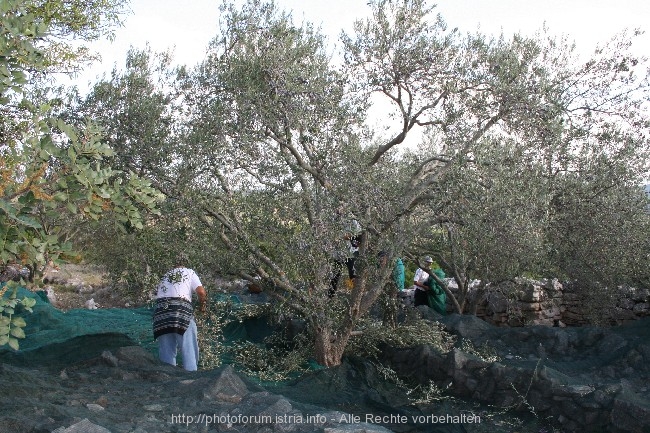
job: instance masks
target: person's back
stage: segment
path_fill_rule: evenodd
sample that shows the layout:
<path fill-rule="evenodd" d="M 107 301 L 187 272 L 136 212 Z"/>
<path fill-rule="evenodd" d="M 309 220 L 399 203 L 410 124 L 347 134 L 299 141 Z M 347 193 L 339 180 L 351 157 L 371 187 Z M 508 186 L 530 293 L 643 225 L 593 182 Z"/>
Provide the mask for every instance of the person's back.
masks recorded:
<path fill-rule="evenodd" d="M 201 286 L 201 282 L 195 271 L 189 268 L 183 267 L 176 267 L 167 272 L 163 277 L 158 285 L 156 298 L 181 298 L 187 301 L 191 302 L 193 294 L 197 287 Z"/>
<path fill-rule="evenodd" d="M 176 365 L 176 356 L 179 348 L 183 359 L 183 367 L 189 371 L 197 370 L 199 353 L 197 335 L 197 328 L 194 319 L 194 311 L 192 305 L 192 294 L 196 293 L 199 299 L 201 312 L 205 309 L 205 305 L 207 301 L 207 295 L 196 272 L 180 263 L 164 275 L 157 287 L 156 302 L 153 319 L 153 329 L 154 337 L 159 343 L 159 356 L 162 361 L 172 365 Z"/>

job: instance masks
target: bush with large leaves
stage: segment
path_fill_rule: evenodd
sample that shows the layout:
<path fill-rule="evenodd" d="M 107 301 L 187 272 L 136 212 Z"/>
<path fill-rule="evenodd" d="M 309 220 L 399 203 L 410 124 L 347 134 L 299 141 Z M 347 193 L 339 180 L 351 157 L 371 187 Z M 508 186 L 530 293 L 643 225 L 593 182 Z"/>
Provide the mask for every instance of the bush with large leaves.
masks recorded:
<path fill-rule="evenodd" d="M 148 181 L 134 175 L 122 176 L 110 166 L 114 151 L 101 140 L 101 135 L 92 123 L 73 127 L 53 115 L 50 104 L 40 95 L 47 94 L 42 87 L 33 93 L 34 85 L 44 86 L 44 79 L 54 66 L 52 58 L 59 58 L 58 50 L 65 50 L 68 60 L 79 59 L 78 53 L 64 49 L 69 45 L 59 43 L 61 37 L 72 35 L 90 39 L 98 38 L 101 29 L 113 20 L 122 2 L 97 2 L 90 6 L 85 2 L 45 2 L 8 0 L 0 6 L 0 101 L 0 131 L 2 138 L 0 145 L 0 264 L 14 263 L 29 266 L 33 272 L 49 261 L 67 260 L 74 256 L 70 243 L 65 241 L 65 234 L 71 224 L 88 219 L 95 220 L 108 211 L 115 214 L 119 223 L 141 228 L 143 212 L 154 211 L 159 194 Z M 65 227 L 57 223 L 64 214 L 69 217 Z M 90 7 L 92 14 L 81 13 Z"/>

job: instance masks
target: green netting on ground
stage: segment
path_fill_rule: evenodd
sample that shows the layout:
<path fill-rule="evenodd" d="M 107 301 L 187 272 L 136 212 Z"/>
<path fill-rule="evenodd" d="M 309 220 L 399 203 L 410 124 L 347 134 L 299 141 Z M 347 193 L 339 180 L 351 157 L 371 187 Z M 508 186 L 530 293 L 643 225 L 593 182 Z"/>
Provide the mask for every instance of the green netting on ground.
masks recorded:
<path fill-rule="evenodd" d="M 9 360 L 9 358 L 23 358 L 35 361 L 40 357 L 42 361 L 58 359 L 62 362 L 79 360 L 83 358 L 83 352 L 93 353 L 92 339 L 77 339 L 79 346 L 73 349 L 66 349 L 65 345 L 59 344 L 79 337 L 105 334 L 112 337 L 103 339 L 103 345 L 120 346 L 131 344 L 139 344 L 151 351 L 155 351 L 151 327 L 152 308 L 124 309 L 78 309 L 65 312 L 59 310 L 50 304 L 46 297 L 23 288 L 18 288 L 17 298 L 29 297 L 36 299 L 32 314 L 18 306 L 15 314 L 24 318 L 28 325 L 24 329 L 26 338 L 20 340 L 20 350 L 16 352 L 5 345 L 0 348 L 0 360 Z M 11 293 L 10 289 L 5 295 Z M 100 339 L 95 339 L 99 343 Z M 47 351 L 42 350 L 47 347 Z"/>
<path fill-rule="evenodd" d="M 242 321 L 234 321 L 226 325 L 223 330 L 225 342 L 227 344 L 236 341 L 246 340 L 258 343 L 262 343 L 266 337 L 270 336 L 273 333 L 274 329 L 268 322 L 267 317 L 252 317 Z"/>
<path fill-rule="evenodd" d="M 9 362 L 33 365 L 63 364 L 76 362 L 100 355 L 103 350 L 135 344 L 142 346 L 153 354 L 157 354 L 157 344 L 153 339 L 151 319 L 154 309 L 145 307 L 129 309 L 77 309 L 64 312 L 51 305 L 43 292 L 34 293 L 24 288 L 18 288 L 17 299 L 28 297 L 37 299 L 32 313 L 25 311 L 19 306 L 15 314 L 24 318 L 28 325 L 24 329 L 27 338 L 20 340 L 20 350 L 16 352 L 7 346 L 0 346 L 0 362 Z M 224 328 L 224 340 L 218 343 L 228 345 L 234 341 L 248 340 L 259 343 L 272 332 L 266 319 L 253 317 L 242 321 L 233 321 Z M 228 294 L 228 300 L 236 306 L 243 304 Z M 4 296 L 8 296 L 13 291 L 9 290 Z"/>

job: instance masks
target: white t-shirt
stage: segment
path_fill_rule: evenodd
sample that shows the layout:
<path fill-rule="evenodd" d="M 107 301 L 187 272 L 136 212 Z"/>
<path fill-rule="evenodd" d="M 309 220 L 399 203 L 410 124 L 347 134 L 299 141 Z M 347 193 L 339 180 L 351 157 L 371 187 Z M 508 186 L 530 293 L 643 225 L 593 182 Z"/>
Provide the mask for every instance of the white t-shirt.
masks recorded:
<path fill-rule="evenodd" d="M 192 295 L 196 290 L 196 288 L 202 285 L 197 274 L 191 269 L 183 267 L 179 267 L 171 270 L 165 274 L 158 286 L 156 298 L 175 297 L 179 297 L 191 301 L 192 299 Z"/>
<path fill-rule="evenodd" d="M 429 274 L 420 268 L 418 268 L 415 273 L 414 278 L 414 282 L 419 282 L 423 284 L 426 282 L 429 277 Z M 425 290 L 419 286 L 416 285 L 415 288 L 419 290 Z"/>

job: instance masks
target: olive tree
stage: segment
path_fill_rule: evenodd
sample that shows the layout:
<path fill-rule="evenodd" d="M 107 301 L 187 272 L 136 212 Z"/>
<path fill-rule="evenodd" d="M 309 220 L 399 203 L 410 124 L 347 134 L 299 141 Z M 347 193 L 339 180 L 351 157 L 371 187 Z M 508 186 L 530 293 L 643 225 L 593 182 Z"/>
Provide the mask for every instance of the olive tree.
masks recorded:
<path fill-rule="evenodd" d="M 564 108 L 560 119 L 564 126 L 562 136 L 546 155 L 546 174 L 551 181 L 549 203 L 549 229 L 547 233 L 551 261 L 561 274 L 589 285 L 602 284 L 611 288 L 620 283 L 647 285 L 648 243 L 648 198 L 642 186 L 647 182 L 650 165 L 649 117 L 647 101 L 650 94 L 650 65 L 647 59 L 632 55 L 629 49 L 634 38 L 623 33 L 595 51 L 591 59 L 575 69 L 575 80 L 563 92 Z"/>
<path fill-rule="evenodd" d="M 174 130 L 175 118 L 180 110 L 174 103 L 174 89 L 175 69 L 171 67 L 171 56 L 167 53 L 153 53 L 150 48 L 139 50 L 132 48 L 127 53 L 123 71 L 115 67 L 108 77 L 104 77 L 94 84 L 87 95 L 79 100 L 76 107 L 69 107 L 69 116 L 74 118 L 75 123 L 82 124 L 88 119 L 92 119 L 102 130 L 104 140 L 116 153 L 114 161 L 115 168 L 127 172 L 131 172 L 151 180 L 155 185 L 162 186 L 170 182 L 170 178 L 173 174 L 173 163 L 176 153 L 175 138 L 178 133 Z"/>
<path fill-rule="evenodd" d="M 200 266 L 233 273 L 264 286 L 282 308 L 305 319 L 313 333 L 316 359 L 325 366 L 338 364 L 360 320 L 370 311 L 391 271 L 378 265 L 376 254 L 384 250 L 391 256 L 433 248 L 439 261 L 461 286 L 459 298 L 448 292 L 460 313 L 465 310 L 467 281 L 474 275 L 497 280 L 526 271 L 550 272 L 561 268 L 567 249 L 563 219 L 583 219 L 586 207 L 564 205 L 561 199 L 574 190 L 607 191 L 605 180 L 619 172 L 616 182 L 632 192 L 646 162 L 627 169 L 631 158 L 643 160 L 645 121 L 638 102 L 643 100 L 647 82 L 631 73 L 643 63 L 623 55 L 602 57 L 577 68 L 569 48 L 556 40 L 520 37 L 492 39 L 450 31 L 423 1 L 371 1 L 371 18 L 358 22 L 353 35 L 343 37 L 344 56 L 341 68 L 334 67 L 324 37 L 309 24 L 298 26 L 272 3 L 250 0 L 240 9 L 226 3 L 222 7 L 222 26 L 204 62 L 192 71 L 179 71 L 179 115 L 169 116 L 168 96 L 151 83 L 151 69 L 138 61 L 125 75 L 113 74 L 111 81 L 97 86 L 87 108 L 102 117 L 124 165 L 147 174 L 167 196 L 163 219 L 156 220 L 142 240 L 160 242 L 160 234 L 191 245 Z M 349 229 L 355 219 L 362 229 L 353 286 L 347 291 L 340 284 L 333 297 L 332 282 L 350 253 Z M 385 109 L 386 131 L 370 131 L 364 126 L 370 101 Z M 407 138 L 426 129 L 426 138 L 414 150 Z M 596 165 L 610 170 L 598 171 L 600 183 L 591 181 Z M 585 233 L 583 228 L 569 232 L 576 240 Z M 608 163 L 610 156 L 621 159 L 617 164 Z M 147 124 L 138 129 L 145 114 Z M 624 122 L 612 121 L 617 114 Z"/>
<path fill-rule="evenodd" d="M 630 37 L 623 33 L 598 49 L 587 62 L 578 62 L 569 47 L 556 42 L 543 57 L 552 74 L 546 77 L 547 107 L 529 120 L 531 132 L 492 135 L 472 152 L 472 156 L 449 170 L 437 189 L 450 201 L 444 212 L 431 208 L 429 223 L 436 228 L 420 237 L 419 250 L 430 249 L 455 279 L 460 290 L 450 294 L 458 312 L 465 311 L 469 281 L 475 278 L 494 282 L 519 276 L 526 273 L 575 281 L 588 287 L 607 285 L 611 288 L 621 283 L 646 285 L 648 253 L 648 199 L 641 186 L 648 177 L 648 125 L 647 108 L 643 105 L 649 90 L 647 61 L 629 54 Z"/>
<path fill-rule="evenodd" d="M 475 279 L 494 283 L 528 274 L 538 274 L 546 270 L 546 234 L 548 222 L 548 185 L 543 175 L 543 170 L 513 143 L 484 140 L 475 148 L 471 159 L 460 162 L 448 170 L 438 185 L 438 191 L 447 200 L 443 209 L 432 208 L 422 211 L 427 217 L 424 229 L 411 246 L 409 253 L 415 257 L 425 252 L 433 257 L 436 261 L 456 283 L 457 289 L 448 293 L 457 313 L 467 312 L 470 284 Z"/>
<path fill-rule="evenodd" d="M 383 250 L 396 257 L 431 225 L 431 216 L 443 217 L 450 204 L 444 193 L 444 179 L 471 161 L 484 142 L 500 143 L 499 137 L 517 137 L 520 143 L 530 139 L 531 147 L 543 145 L 540 135 L 557 127 L 554 111 L 561 100 L 558 85 L 570 83 L 571 75 L 561 77 L 562 51 L 549 61 L 551 50 L 543 41 L 520 37 L 491 40 L 479 35 L 462 36 L 445 25 L 422 1 L 370 1 L 372 16 L 356 24 L 355 35 L 343 37 L 344 56 L 342 68 L 334 68 L 323 37 L 309 25 L 297 26 L 271 3 L 250 0 L 240 9 L 224 3 L 221 32 L 214 40 L 208 58 L 186 78 L 184 103 L 193 110 L 187 121 L 186 152 L 178 169 L 187 180 L 182 194 L 199 220 L 219 236 L 239 274 L 250 280 L 260 279 L 283 306 L 305 318 L 313 332 L 316 360 L 325 365 L 337 365 L 360 319 L 369 312 L 391 271 L 377 265 L 376 254 Z M 355 219 L 362 228 L 353 287 L 346 293 L 341 287 L 333 298 L 329 289 L 338 264 L 350 252 L 345 228 Z M 387 133 L 373 133 L 363 127 L 368 103 L 377 97 L 387 100 Z M 406 138 L 426 126 L 432 138 L 409 154 Z"/>
<path fill-rule="evenodd" d="M 103 140 L 116 152 L 111 164 L 125 177 L 132 173 L 149 181 L 159 190 L 166 191 L 175 181 L 174 161 L 177 157 L 176 118 L 180 109 L 174 102 L 176 69 L 170 66 L 171 58 L 168 53 L 155 53 L 148 47 L 142 50 L 129 49 L 122 69 L 115 67 L 109 75 L 103 77 L 93 84 L 86 96 L 77 96 L 74 105 L 65 107 L 64 115 L 71 123 L 82 125 L 90 119 L 101 129 Z M 74 229 L 74 243 L 83 248 L 86 254 L 86 259 L 98 262 L 105 266 L 112 281 L 123 283 L 117 286 L 139 299 L 147 295 L 144 289 L 155 285 L 155 279 L 162 273 L 173 255 L 165 252 L 165 245 L 176 244 L 174 222 L 179 220 L 171 200 L 160 204 L 160 215 L 149 214 L 144 228 L 134 231 L 132 226 L 125 232 L 121 232 L 111 217 L 85 225 L 75 224 Z"/>

